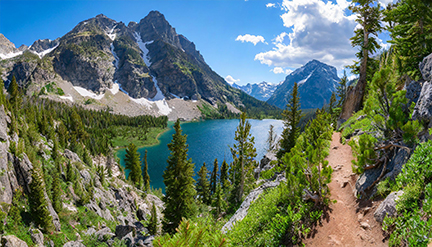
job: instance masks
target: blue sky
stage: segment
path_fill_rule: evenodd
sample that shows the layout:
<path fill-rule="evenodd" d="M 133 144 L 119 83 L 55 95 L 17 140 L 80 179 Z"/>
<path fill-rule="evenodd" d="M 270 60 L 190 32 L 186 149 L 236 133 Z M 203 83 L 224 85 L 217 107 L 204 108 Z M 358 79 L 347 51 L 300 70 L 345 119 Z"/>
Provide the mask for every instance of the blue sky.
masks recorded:
<path fill-rule="evenodd" d="M 126 23 L 133 21 L 138 22 L 152 10 L 160 11 L 180 35 L 181 33 L 194 43 L 212 69 L 229 81 L 240 84 L 253 83 L 264 81 L 275 83 L 282 81 L 289 72 L 303 65 L 311 59 L 317 59 L 336 67 L 340 75 L 344 66 L 352 63 L 356 49 L 351 47 L 349 40 L 356 25 L 355 18 L 347 8 L 350 2 L 345 0 L 247 0 L 133 0 L 119 1 L 115 0 L 99 1 L 95 0 L 83 1 L 60 0 L 40 1 L 0 0 L 0 32 L 18 47 L 23 44 L 30 46 L 37 39 L 55 39 L 64 35 L 80 22 L 102 13 L 112 19 Z M 393 0 L 380 0 L 385 4 Z M 386 35 L 381 36 L 385 43 Z"/>

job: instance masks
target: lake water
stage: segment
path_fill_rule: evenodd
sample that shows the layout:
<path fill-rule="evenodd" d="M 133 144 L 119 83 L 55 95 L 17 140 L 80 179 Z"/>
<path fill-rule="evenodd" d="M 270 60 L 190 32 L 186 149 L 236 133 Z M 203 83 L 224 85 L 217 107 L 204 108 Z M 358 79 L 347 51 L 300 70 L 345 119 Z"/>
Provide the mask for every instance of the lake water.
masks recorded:
<path fill-rule="evenodd" d="M 188 156 L 195 164 L 196 174 L 205 161 L 208 170 L 212 171 L 214 159 L 217 158 L 219 163 L 219 168 L 224 159 L 229 163 L 233 161 L 230 149 L 234 143 L 234 138 L 236 129 L 239 123 L 239 119 L 231 119 L 229 120 L 211 120 L 196 122 L 182 123 L 181 127 L 183 131 L 182 134 L 187 134 L 187 143 L 189 146 Z M 162 188 L 164 191 L 163 173 L 167 164 L 167 159 L 169 155 L 167 144 L 171 142 L 174 132 L 173 123 L 168 124 L 169 130 L 159 136 L 160 143 L 154 146 L 139 148 L 138 152 L 144 157 L 145 150 L 148 150 L 148 170 L 153 188 Z M 283 122 L 279 120 L 266 119 L 262 120 L 247 120 L 252 124 L 251 133 L 255 138 L 255 147 L 257 151 L 256 161 L 260 161 L 263 156 L 266 152 L 266 141 L 268 137 L 269 126 L 273 124 L 276 134 L 281 135 L 283 128 Z M 124 167 L 125 148 L 117 151 L 117 155 L 120 159 L 120 164 Z"/>

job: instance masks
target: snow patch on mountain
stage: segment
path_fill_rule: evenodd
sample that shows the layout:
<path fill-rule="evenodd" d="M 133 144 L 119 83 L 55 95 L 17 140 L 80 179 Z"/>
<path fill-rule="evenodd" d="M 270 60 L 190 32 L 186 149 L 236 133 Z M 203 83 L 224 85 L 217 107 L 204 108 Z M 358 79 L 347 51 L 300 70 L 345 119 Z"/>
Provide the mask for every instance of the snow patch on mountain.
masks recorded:
<path fill-rule="evenodd" d="M 0 52 L 0 58 L 3 59 L 9 59 L 23 54 L 23 51 L 19 51 L 17 52 L 13 52 L 6 54 L 1 54 Z"/>
<path fill-rule="evenodd" d="M 45 50 L 41 52 L 36 52 L 32 51 L 33 53 L 37 55 L 41 58 L 42 58 L 47 54 L 51 52 L 59 46 L 59 44 L 57 44 L 57 45 L 51 48 Z"/>
<path fill-rule="evenodd" d="M 311 72 L 306 78 L 302 80 L 297 83 L 299 87 L 300 86 L 303 85 L 311 76 L 315 71 L 315 70 Z"/>
<path fill-rule="evenodd" d="M 116 33 L 114 33 L 114 30 L 117 25 L 114 25 L 112 29 L 108 32 L 106 32 L 106 35 L 113 41 L 114 41 L 116 37 Z"/>
<path fill-rule="evenodd" d="M 66 96 L 58 96 L 62 99 L 65 99 L 70 101 L 73 102 L 74 102 L 74 100 L 72 96 L 70 95 Z"/>
<path fill-rule="evenodd" d="M 113 84 L 112 88 L 110 89 L 109 89 L 113 95 L 117 94 L 119 92 L 120 86 L 117 82 L 117 79 Z"/>
<path fill-rule="evenodd" d="M 113 56 L 114 56 L 115 62 L 114 60 L 114 64 L 116 68 L 117 70 L 118 68 L 119 62 L 119 58 L 115 52 L 114 50 L 114 46 L 112 42 L 110 45 L 110 49 Z"/>
<path fill-rule="evenodd" d="M 134 35 L 135 38 L 142 52 L 142 57 L 144 61 L 148 68 L 149 67 L 151 66 L 150 58 L 148 55 L 149 51 L 146 45 L 153 43 L 153 41 L 143 42 L 139 33 L 135 32 Z"/>
<path fill-rule="evenodd" d="M 77 86 L 73 86 L 73 87 L 80 95 L 84 97 L 88 97 L 99 100 L 103 98 L 104 96 L 104 94 L 100 94 L 98 95 L 84 88 Z"/>

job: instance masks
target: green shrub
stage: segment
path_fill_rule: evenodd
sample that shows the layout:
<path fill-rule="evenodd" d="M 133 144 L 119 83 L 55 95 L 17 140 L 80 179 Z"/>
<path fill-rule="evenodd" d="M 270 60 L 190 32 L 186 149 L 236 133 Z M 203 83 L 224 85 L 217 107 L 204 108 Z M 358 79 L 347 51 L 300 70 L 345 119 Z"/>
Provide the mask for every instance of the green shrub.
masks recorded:
<path fill-rule="evenodd" d="M 374 163 L 377 157 L 375 150 L 374 151 L 375 143 L 377 142 L 376 138 L 371 135 L 367 134 L 360 135 L 357 139 L 353 139 L 349 141 L 349 144 L 353 150 L 353 154 L 356 160 L 352 160 L 353 166 L 352 164 L 352 169 L 354 173 L 360 174 L 364 172 L 365 167 Z"/>

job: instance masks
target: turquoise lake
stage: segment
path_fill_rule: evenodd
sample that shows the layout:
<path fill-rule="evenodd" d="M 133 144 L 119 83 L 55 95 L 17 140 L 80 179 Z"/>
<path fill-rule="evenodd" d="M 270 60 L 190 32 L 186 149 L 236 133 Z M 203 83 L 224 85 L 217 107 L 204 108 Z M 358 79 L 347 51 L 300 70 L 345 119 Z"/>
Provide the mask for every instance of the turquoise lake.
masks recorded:
<path fill-rule="evenodd" d="M 239 123 L 239 119 L 232 119 L 228 120 L 210 120 L 198 122 L 181 123 L 182 133 L 187 135 L 187 143 L 189 146 L 188 156 L 195 164 L 195 172 L 196 174 L 205 161 L 208 170 L 212 171 L 214 159 L 218 158 L 219 167 L 224 159 L 229 163 L 233 161 L 229 146 L 233 146 L 235 133 L 237 127 Z M 164 191 L 163 173 L 167 164 L 166 161 L 169 155 L 167 144 L 171 142 L 172 136 L 174 133 L 173 124 L 169 123 L 169 130 L 159 136 L 160 144 L 152 146 L 140 148 L 138 151 L 143 159 L 145 150 L 148 150 L 148 170 L 153 188 L 162 188 Z M 252 120 L 247 120 L 252 124 L 251 133 L 255 138 L 255 147 L 257 151 L 256 161 L 260 161 L 263 156 L 266 152 L 266 141 L 268 137 L 269 126 L 273 125 L 277 134 L 280 135 L 283 129 L 283 122 L 280 120 L 267 119 L 261 120 Z M 117 151 L 117 155 L 120 159 L 120 164 L 124 167 L 125 148 Z"/>

